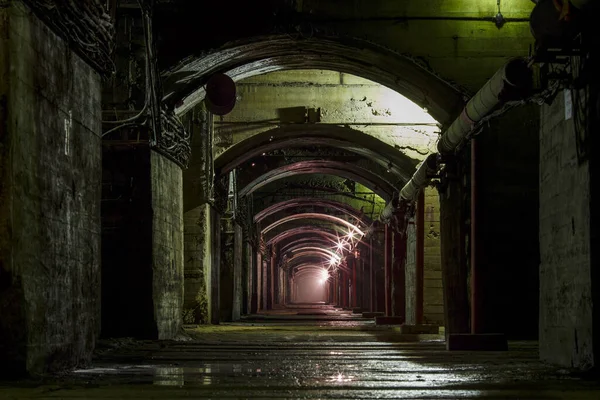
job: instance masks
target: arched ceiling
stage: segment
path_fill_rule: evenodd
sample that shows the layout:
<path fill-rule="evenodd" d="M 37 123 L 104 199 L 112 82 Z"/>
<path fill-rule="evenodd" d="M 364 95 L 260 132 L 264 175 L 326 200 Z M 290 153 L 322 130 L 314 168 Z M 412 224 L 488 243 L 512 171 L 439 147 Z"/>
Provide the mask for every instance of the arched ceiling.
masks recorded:
<path fill-rule="evenodd" d="M 265 227 L 261 230 L 261 234 L 265 235 L 270 231 L 279 226 L 288 222 L 300 220 L 310 220 L 310 219 L 327 221 L 327 222 L 344 227 L 348 230 L 352 230 L 356 231 L 361 234 L 364 234 L 363 230 L 367 228 L 366 226 L 359 227 L 341 218 L 334 216 L 325 214 L 317 213 L 302 213 L 300 214 L 295 214 L 287 216 Z"/>
<path fill-rule="evenodd" d="M 251 38 L 230 43 L 211 53 L 189 58 L 177 66 L 163 73 L 164 102 L 174 108 L 180 116 L 188 111 L 204 98 L 204 86 L 210 76 L 217 72 L 226 73 L 236 81 L 253 76 L 281 70 L 300 69 L 320 69 L 344 72 L 370 79 L 400 93 L 423 108 L 427 108 L 435 120 L 447 125 L 460 110 L 464 102 L 462 93 L 411 59 L 367 41 L 353 38 L 323 37 L 314 36 L 308 40 L 292 38 L 288 35 L 274 35 Z"/>
<path fill-rule="evenodd" d="M 236 81 L 273 71 L 301 69 L 320 69 L 340 71 L 372 80 L 400 93 L 421 107 L 427 109 L 434 119 L 448 124 L 463 104 L 462 95 L 451 86 L 409 59 L 366 42 L 342 42 L 335 38 L 313 38 L 309 40 L 296 40 L 282 35 L 263 40 L 259 38 L 229 44 L 215 52 L 190 59 L 164 74 L 164 99 L 180 116 L 204 98 L 203 86 L 211 75 L 217 72 L 225 72 Z M 341 177 L 364 185 L 386 201 L 390 200 L 398 187 L 409 179 L 419 161 L 408 156 L 389 144 L 377 138 L 346 126 L 302 124 L 305 126 L 284 126 L 262 132 L 235 144 L 217 157 L 215 163 L 217 175 L 226 173 L 261 155 L 283 149 L 311 147 L 340 149 L 358 155 L 375 163 L 365 169 L 355 163 L 326 160 L 301 161 L 271 169 L 253 180 L 238 192 L 240 199 L 271 183 L 300 175 L 320 174 Z M 369 223 L 359 211 L 337 202 L 316 202 L 312 199 L 292 200 L 270 206 L 253 217 L 256 223 L 289 210 L 293 213 L 271 223 L 261 230 L 261 236 L 266 237 L 276 229 L 294 221 L 324 221 L 332 224 L 332 232 L 356 229 L 343 218 L 325 214 L 295 212 L 294 208 L 313 202 L 325 208 L 329 208 L 361 221 L 364 229 Z M 288 261 L 290 265 L 322 263 L 331 251 L 327 241 L 332 244 L 338 241 L 340 235 L 312 227 L 312 232 L 320 234 L 318 241 L 305 237 L 310 229 L 291 228 L 276 235 L 268 241 L 295 253 Z"/>
<path fill-rule="evenodd" d="M 412 175 L 419 160 L 412 159 L 393 147 L 373 137 L 358 130 L 349 127 L 312 124 L 313 125 L 292 125 L 276 128 L 253 136 L 234 145 L 215 158 L 215 169 L 217 174 L 224 174 L 244 163 L 262 154 L 276 150 L 312 146 L 332 147 L 346 150 L 365 157 L 390 170 L 390 174 L 395 175 L 405 183 Z"/>
<path fill-rule="evenodd" d="M 278 254 L 282 254 L 282 255 L 298 246 L 305 245 L 309 246 L 312 245 L 319 246 L 317 245 L 325 246 L 331 248 L 335 248 L 335 240 L 331 238 L 325 238 L 321 236 L 316 236 L 312 235 L 310 236 L 304 236 L 300 238 L 296 238 L 291 242 L 278 248 Z"/>
<path fill-rule="evenodd" d="M 379 176 L 370 171 L 364 169 L 353 164 L 323 160 L 312 160 L 310 161 L 302 161 L 271 170 L 264 174 L 247 185 L 239 191 L 239 196 L 243 197 L 272 182 L 294 176 L 310 174 L 333 175 L 349 179 L 365 186 L 387 201 L 391 199 L 395 190 L 394 186 Z"/>
<path fill-rule="evenodd" d="M 270 238 L 266 242 L 267 246 L 284 243 L 289 240 L 290 241 L 294 241 L 298 236 L 311 235 L 319 236 L 326 240 L 328 239 L 332 241 L 332 243 L 338 239 L 338 235 L 336 230 L 327 228 L 309 225 L 305 225 L 286 230 L 279 233 Z"/>
<path fill-rule="evenodd" d="M 266 218 L 283 210 L 296 209 L 296 208 L 309 205 L 322 207 L 340 211 L 359 220 L 361 220 L 368 224 L 372 223 L 372 221 L 362 213 L 347 204 L 335 201 L 316 198 L 305 197 L 307 198 L 300 198 L 284 201 L 267 208 L 257 213 L 254 217 L 254 222 L 261 222 Z"/>

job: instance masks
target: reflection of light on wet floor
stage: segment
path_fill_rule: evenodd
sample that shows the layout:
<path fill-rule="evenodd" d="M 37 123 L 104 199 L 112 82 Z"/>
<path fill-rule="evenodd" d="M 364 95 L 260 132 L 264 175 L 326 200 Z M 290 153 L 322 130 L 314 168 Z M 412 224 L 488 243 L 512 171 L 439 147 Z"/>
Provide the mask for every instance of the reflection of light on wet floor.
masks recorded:
<path fill-rule="evenodd" d="M 75 370 L 72 372 L 77 373 L 82 373 L 97 374 L 101 374 L 114 373 L 118 371 L 117 369 L 113 368 L 92 368 L 88 369 L 83 369 Z"/>
<path fill-rule="evenodd" d="M 183 386 L 191 381 L 195 384 L 208 385 L 214 384 L 211 374 L 218 371 L 213 371 L 213 368 L 209 367 L 195 368 L 168 368 L 158 367 L 155 369 L 154 380 L 154 385 Z M 194 379 L 189 379 L 194 376 Z"/>
<path fill-rule="evenodd" d="M 184 375 L 183 368 L 159 368 L 161 367 L 155 369 L 154 380 L 154 385 L 179 386 L 184 386 Z"/>
<path fill-rule="evenodd" d="M 350 382 L 352 381 L 354 377 L 352 376 L 346 376 L 340 373 L 336 374 L 338 375 L 334 375 L 330 377 L 327 381 L 330 382 L 336 382 L 340 383 L 345 382 Z"/>

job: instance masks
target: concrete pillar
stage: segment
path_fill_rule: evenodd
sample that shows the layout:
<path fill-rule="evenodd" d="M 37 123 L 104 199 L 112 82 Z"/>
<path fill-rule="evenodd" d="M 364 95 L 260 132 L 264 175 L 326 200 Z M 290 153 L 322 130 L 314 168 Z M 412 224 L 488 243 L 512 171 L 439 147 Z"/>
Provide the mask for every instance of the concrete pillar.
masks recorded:
<path fill-rule="evenodd" d="M 271 249 L 270 257 L 268 258 L 268 262 L 266 275 L 267 281 L 267 291 L 266 308 L 272 311 L 275 297 L 275 278 L 276 280 L 275 271 L 276 255 L 274 249 Z"/>
<path fill-rule="evenodd" d="M 233 279 L 233 301 L 232 320 L 237 321 L 240 319 L 242 311 L 242 300 L 243 296 L 242 281 L 242 269 L 243 247 L 243 238 L 242 227 L 238 224 L 234 224 L 234 261 L 233 270 L 234 274 Z"/>
<path fill-rule="evenodd" d="M 261 280 L 261 309 L 265 310 L 269 309 L 268 306 L 268 289 L 270 284 L 270 280 L 268 277 L 268 272 L 270 264 L 270 257 L 266 256 L 262 261 L 261 270 L 262 279 Z"/>
<path fill-rule="evenodd" d="M 243 282 L 244 286 L 244 301 L 243 314 L 252 314 L 252 297 L 253 279 L 254 251 L 252 246 L 247 237 L 244 243 L 244 262 L 243 266 L 245 278 Z"/>
<path fill-rule="evenodd" d="M 465 253 L 465 246 L 463 221 L 462 186 L 461 182 L 457 180 L 449 180 L 447 186 L 440 195 L 440 220 L 443 290 L 444 294 L 444 306 L 446 334 L 463 333 L 469 332 L 469 307 L 467 289 L 467 271 Z M 453 171 L 453 176 L 461 176 L 457 171 Z M 457 165 L 447 164 L 451 167 L 457 168 Z"/>
<path fill-rule="evenodd" d="M 130 336 L 142 338 L 170 339 L 176 335 L 181 324 L 183 300 L 183 261 L 184 247 L 183 242 L 182 171 L 180 167 L 163 156 L 149 149 L 147 145 L 123 146 L 105 143 L 103 152 L 104 186 L 103 197 L 105 205 L 102 210 L 103 229 L 102 246 L 102 331 L 105 336 Z M 118 199 L 111 203 L 110 198 Z"/>
<path fill-rule="evenodd" d="M 213 226 L 211 207 L 210 203 L 213 199 L 213 127 L 212 114 L 208 113 L 202 103 L 188 114 L 191 139 L 191 146 L 193 155 L 187 168 L 183 172 L 183 198 L 185 214 L 185 279 L 184 322 L 197 323 L 210 323 L 218 319 L 219 310 L 214 308 L 219 302 L 212 297 L 218 295 L 219 291 L 213 291 L 217 284 L 215 280 L 217 271 L 213 271 L 213 241 L 220 232 L 218 227 Z"/>
<path fill-rule="evenodd" d="M 211 324 L 219 324 L 220 320 L 220 293 L 221 287 L 220 283 L 221 255 L 221 217 L 217 210 L 211 207 L 211 225 L 212 233 L 211 252 L 212 256 L 211 277 L 211 295 L 210 299 L 211 305 Z"/>
<path fill-rule="evenodd" d="M 211 248 L 212 239 L 211 214 L 211 208 L 208 203 L 184 213 L 184 306 L 184 323 L 206 324 L 211 322 L 212 309 L 210 300 L 212 291 L 211 282 L 212 257 Z"/>
<path fill-rule="evenodd" d="M 52 370 L 72 367 L 90 361 L 100 326 L 100 211 L 102 162 L 101 157 L 101 77 L 35 16 L 23 2 L 10 1 L 0 4 L 0 372 L 2 376 L 25 373 L 42 373 Z"/>
<path fill-rule="evenodd" d="M 385 316 L 393 316 L 392 305 L 392 270 L 393 248 L 393 233 L 390 227 L 386 224 L 384 233 L 385 237 L 384 258 L 384 280 L 385 284 L 384 288 L 385 304 Z"/>
<path fill-rule="evenodd" d="M 254 255 L 252 269 L 252 286 L 251 309 L 251 313 L 255 314 L 259 311 L 260 307 L 260 296 L 259 296 L 261 285 L 261 273 L 260 271 L 262 267 L 262 257 L 261 252 L 254 248 Z"/>
<path fill-rule="evenodd" d="M 233 220 L 229 218 L 225 219 L 221 219 L 221 252 L 220 275 L 220 320 L 229 322 L 239 320 L 241 308 L 241 280 L 242 236 L 242 228 Z"/>
<path fill-rule="evenodd" d="M 415 320 L 416 324 L 423 324 L 424 318 L 424 250 L 425 222 L 424 224 L 425 210 L 425 196 L 424 191 L 421 191 L 417 200 L 416 217 L 416 244 L 415 279 L 414 283 L 415 287 Z"/>

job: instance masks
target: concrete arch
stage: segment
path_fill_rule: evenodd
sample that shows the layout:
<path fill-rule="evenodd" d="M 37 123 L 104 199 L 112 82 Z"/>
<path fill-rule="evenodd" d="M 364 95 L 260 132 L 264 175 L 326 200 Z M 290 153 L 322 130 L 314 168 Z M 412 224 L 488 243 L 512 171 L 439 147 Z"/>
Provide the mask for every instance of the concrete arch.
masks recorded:
<path fill-rule="evenodd" d="M 373 223 L 371 220 L 359 211 L 347 204 L 335 201 L 316 198 L 297 198 L 295 199 L 287 200 L 273 205 L 257 213 L 254 217 L 254 222 L 257 223 L 263 221 L 264 219 L 281 211 L 293 208 L 309 205 L 313 205 L 340 211 L 359 220 L 363 220 L 367 224 Z"/>
<path fill-rule="evenodd" d="M 462 93 L 433 73 L 411 59 L 371 42 L 355 38 L 343 38 L 325 35 L 316 35 L 308 39 L 296 39 L 284 34 L 255 37 L 232 42 L 211 53 L 189 58 L 175 67 L 163 73 L 164 102 L 175 110 L 177 114 L 182 115 L 204 98 L 203 86 L 211 75 L 218 72 L 226 73 L 236 81 L 257 75 L 276 71 L 294 69 L 322 69 L 344 72 L 372 80 L 400 93 L 415 103 L 427 109 L 436 120 L 447 125 L 460 110 L 464 102 Z"/>
<path fill-rule="evenodd" d="M 358 233 L 362 234 L 364 233 L 360 228 L 349 222 L 341 218 L 334 216 L 325 214 L 317 213 L 302 213 L 300 214 L 294 214 L 283 218 L 269 225 L 261 230 L 261 234 L 265 234 L 277 227 L 288 222 L 299 220 L 308 219 L 314 219 L 326 221 L 346 228 L 350 230 L 358 231 Z"/>
<path fill-rule="evenodd" d="M 302 161 L 274 169 L 264 174 L 250 183 L 239 191 L 239 196 L 243 197 L 272 182 L 289 177 L 298 175 L 315 174 L 332 175 L 341 177 L 352 180 L 361 184 L 368 188 L 388 202 L 391 199 L 395 189 L 392 185 L 381 177 L 369 171 L 352 164 L 334 161 L 314 160 L 312 161 Z"/>
<path fill-rule="evenodd" d="M 266 241 L 267 246 L 280 243 L 286 240 L 294 238 L 295 236 L 304 235 L 317 235 L 323 238 L 327 238 L 332 240 L 337 240 L 338 236 L 335 230 L 326 228 L 308 225 L 297 227 L 279 233 L 275 235 L 271 238 Z"/>
<path fill-rule="evenodd" d="M 311 125 L 290 125 L 269 130 L 250 137 L 237 143 L 215 158 L 215 170 L 217 175 L 226 173 L 255 157 L 267 152 L 288 148 L 311 146 L 324 146 L 342 149 L 365 157 L 386 168 L 391 164 L 390 173 L 396 176 L 404 183 L 411 177 L 419 160 L 411 158 L 392 146 L 374 137 L 359 130 L 344 126 L 337 126 L 313 124 Z"/>
<path fill-rule="evenodd" d="M 292 249 L 300 245 L 323 245 L 332 248 L 335 243 L 333 238 L 325 238 L 321 236 L 304 236 L 306 237 L 297 238 L 289 243 L 279 248 L 279 253 L 283 255 Z"/>

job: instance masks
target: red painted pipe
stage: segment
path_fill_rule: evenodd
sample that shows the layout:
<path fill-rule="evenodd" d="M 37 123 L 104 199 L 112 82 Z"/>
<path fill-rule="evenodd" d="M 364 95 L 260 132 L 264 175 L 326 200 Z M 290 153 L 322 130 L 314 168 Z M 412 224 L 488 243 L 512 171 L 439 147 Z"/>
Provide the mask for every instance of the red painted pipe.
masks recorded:
<path fill-rule="evenodd" d="M 376 304 L 375 281 L 375 273 L 373 263 L 373 239 L 371 236 L 370 240 L 369 255 L 369 266 L 370 280 L 369 282 L 370 286 L 369 290 L 370 295 L 369 311 L 374 312 L 376 308 Z"/>
<path fill-rule="evenodd" d="M 351 283 L 352 291 L 352 307 L 357 307 L 357 293 L 358 295 L 357 286 L 357 260 L 356 258 L 352 258 L 352 285 Z"/>
<path fill-rule="evenodd" d="M 477 196 L 477 160 L 476 156 L 477 150 L 477 139 L 471 139 L 471 214 L 470 219 L 471 223 L 470 228 L 470 245 L 471 293 L 471 334 L 483 333 L 482 325 L 483 321 L 481 317 L 482 300 L 480 296 L 482 281 L 478 270 L 477 261 Z"/>

